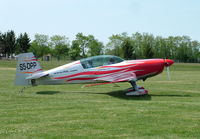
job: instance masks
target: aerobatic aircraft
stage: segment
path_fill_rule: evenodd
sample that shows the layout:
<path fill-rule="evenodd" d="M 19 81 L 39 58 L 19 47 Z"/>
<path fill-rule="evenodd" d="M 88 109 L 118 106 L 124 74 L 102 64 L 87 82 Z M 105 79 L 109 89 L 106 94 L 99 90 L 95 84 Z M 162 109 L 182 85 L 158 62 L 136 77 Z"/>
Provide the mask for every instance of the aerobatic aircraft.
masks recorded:
<path fill-rule="evenodd" d="M 124 60 L 116 56 L 108 55 L 102 55 L 86 58 L 61 66 L 45 71 L 41 68 L 39 63 L 33 53 L 23 53 L 18 55 L 18 59 L 17 66 L 15 84 L 25 86 L 48 85 L 71 84 L 90 84 L 86 87 L 111 83 L 128 82 L 133 86 L 127 91 L 126 95 L 144 95 L 149 92 L 142 87 L 137 86 L 136 81 L 141 80 L 145 81 L 146 79 L 156 75 L 163 71 L 164 67 L 168 67 L 172 65 L 175 61 L 168 59 L 154 59 L 132 60 Z"/>

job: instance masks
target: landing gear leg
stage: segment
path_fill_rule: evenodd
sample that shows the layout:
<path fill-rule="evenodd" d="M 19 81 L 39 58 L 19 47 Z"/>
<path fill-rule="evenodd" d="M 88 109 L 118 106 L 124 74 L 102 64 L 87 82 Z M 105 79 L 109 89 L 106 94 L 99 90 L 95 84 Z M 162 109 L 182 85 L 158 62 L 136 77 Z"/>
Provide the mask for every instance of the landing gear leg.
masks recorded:
<path fill-rule="evenodd" d="M 130 81 L 130 83 L 132 86 L 133 91 L 138 91 L 138 86 L 137 86 L 135 81 Z"/>
<path fill-rule="evenodd" d="M 135 81 L 130 81 L 130 83 L 132 86 L 132 88 L 129 88 L 127 93 L 125 94 L 128 96 L 132 95 L 133 96 L 139 96 L 143 95 L 148 94 L 148 91 L 146 90 L 142 87 L 137 86 L 137 85 Z"/>

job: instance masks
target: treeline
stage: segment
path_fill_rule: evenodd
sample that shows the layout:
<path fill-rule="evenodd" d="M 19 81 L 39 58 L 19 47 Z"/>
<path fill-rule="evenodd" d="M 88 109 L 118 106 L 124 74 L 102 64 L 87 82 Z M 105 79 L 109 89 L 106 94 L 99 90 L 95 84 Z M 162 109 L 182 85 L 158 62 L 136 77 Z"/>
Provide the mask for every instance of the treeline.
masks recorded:
<path fill-rule="evenodd" d="M 118 35 L 112 35 L 109 39 L 109 41 L 105 48 L 107 48 L 106 53 L 117 55 L 125 58 L 126 59 L 133 59 L 154 58 L 170 58 L 175 60 L 178 62 L 200 62 L 200 44 L 198 41 L 194 41 L 189 38 L 191 37 L 185 36 L 170 36 L 166 38 L 164 38 L 160 36 L 156 36 L 156 37 L 151 34 L 145 33 L 142 34 L 137 32 L 138 33 L 135 33 L 130 36 L 129 37 L 127 33 L 123 33 Z"/>
<path fill-rule="evenodd" d="M 159 36 L 153 36 L 152 34 L 144 33 L 142 34 L 137 32 L 131 35 L 125 33 L 113 35 L 110 37 L 108 43 L 105 45 L 97 39 L 92 35 L 83 35 L 82 33 L 78 33 L 75 39 L 71 42 L 66 36 L 62 36 L 58 35 L 51 36 L 40 34 L 36 34 L 34 40 L 31 41 L 27 33 L 21 33 L 18 37 L 13 30 L 4 33 L 0 33 L 0 57 L 11 57 L 17 54 L 27 52 L 33 52 L 37 57 L 42 58 L 46 55 L 50 55 L 57 58 L 59 60 L 64 57 L 74 60 L 90 56 L 100 55 L 103 54 L 107 54 L 119 56 L 125 59 L 132 59 L 155 58 L 170 58 L 175 60 L 178 62 L 200 62 L 200 43 L 197 41 L 191 40 L 191 38 L 187 36 L 170 36 L 166 38 Z"/>

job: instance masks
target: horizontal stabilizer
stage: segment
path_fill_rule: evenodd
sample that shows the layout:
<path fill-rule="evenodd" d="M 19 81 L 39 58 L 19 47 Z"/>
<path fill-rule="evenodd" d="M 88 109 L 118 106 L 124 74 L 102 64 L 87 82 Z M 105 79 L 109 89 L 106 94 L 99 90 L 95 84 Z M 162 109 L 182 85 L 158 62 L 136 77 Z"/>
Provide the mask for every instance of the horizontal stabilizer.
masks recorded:
<path fill-rule="evenodd" d="M 50 75 L 44 72 L 40 72 L 42 73 L 31 74 L 33 75 L 26 77 L 27 80 L 34 79 L 36 79 L 46 76 Z"/>

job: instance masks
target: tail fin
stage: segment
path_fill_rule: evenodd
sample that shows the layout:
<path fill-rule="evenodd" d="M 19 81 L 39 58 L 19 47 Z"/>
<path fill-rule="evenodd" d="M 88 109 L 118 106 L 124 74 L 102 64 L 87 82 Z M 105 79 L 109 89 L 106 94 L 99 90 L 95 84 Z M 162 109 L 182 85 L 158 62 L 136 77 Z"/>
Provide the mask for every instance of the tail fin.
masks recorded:
<path fill-rule="evenodd" d="M 39 63 L 36 58 L 33 54 L 34 53 L 23 53 L 18 55 L 18 60 L 16 69 L 16 73 L 15 84 L 18 85 L 31 85 L 34 84 L 30 81 L 32 80 L 27 80 L 26 78 L 33 75 L 33 74 L 38 73 L 43 71 L 39 64 Z"/>

